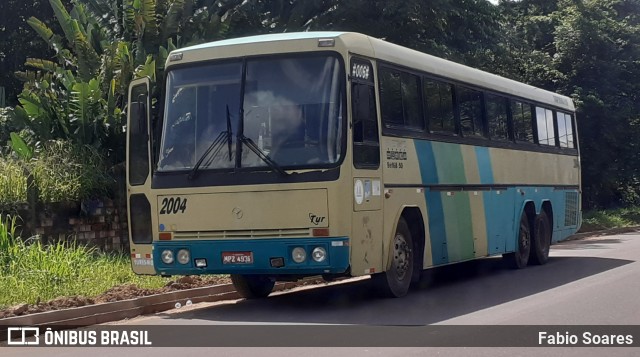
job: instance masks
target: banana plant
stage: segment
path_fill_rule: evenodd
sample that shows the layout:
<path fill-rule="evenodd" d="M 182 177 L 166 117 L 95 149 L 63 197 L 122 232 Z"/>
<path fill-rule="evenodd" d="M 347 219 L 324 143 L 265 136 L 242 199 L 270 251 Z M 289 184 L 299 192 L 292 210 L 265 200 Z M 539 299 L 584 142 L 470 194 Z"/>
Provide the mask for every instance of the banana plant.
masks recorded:
<path fill-rule="evenodd" d="M 33 157 L 34 151 L 17 133 L 13 132 L 10 134 L 11 142 L 10 140 L 11 146 L 15 153 L 24 161 L 30 161 Z"/>
<path fill-rule="evenodd" d="M 250 17 L 243 15 L 245 1 L 233 0 L 73 0 L 74 8 L 68 12 L 60 0 L 48 0 L 62 31 L 60 35 L 51 30 L 45 23 L 34 17 L 26 21 L 55 52 L 55 57 L 51 59 L 29 58 L 26 63 L 27 70 L 17 75 L 25 81 L 24 90 L 19 96 L 20 105 L 15 108 L 15 117 L 31 131 L 34 141 L 43 141 L 58 139 L 69 140 L 76 144 L 93 146 L 113 157 L 124 158 L 124 116 L 130 80 L 138 77 L 163 78 L 164 64 L 170 51 L 179 46 L 227 37 L 231 24 Z M 111 155 L 114 150 L 121 154 Z M 152 93 L 159 94 L 155 87 Z"/>

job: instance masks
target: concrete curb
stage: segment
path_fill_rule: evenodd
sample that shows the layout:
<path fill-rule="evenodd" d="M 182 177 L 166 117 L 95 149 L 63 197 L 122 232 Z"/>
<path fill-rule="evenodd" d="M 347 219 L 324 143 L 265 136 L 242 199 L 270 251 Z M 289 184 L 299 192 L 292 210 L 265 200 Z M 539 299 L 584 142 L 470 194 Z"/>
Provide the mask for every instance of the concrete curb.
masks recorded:
<path fill-rule="evenodd" d="M 54 325 L 58 327 L 66 326 L 73 327 L 87 326 L 136 317 L 142 315 L 155 313 L 172 309 L 179 303 L 184 306 L 188 299 L 194 304 L 204 302 L 214 302 L 241 298 L 234 288 L 232 284 L 214 286 L 182 290 L 119 301 L 45 312 L 0 319 L 0 341 L 6 340 L 6 331 L 8 327 Z M 304 285 L 316 279 L 306 279 L 296 282 L 277 283 L 274 288 L 274 292 L 285 290 Z"/>
<path fill-rule="evenodd" d="M 630 227 L 625 227 L 608 229 L 588 232 L 580 233 L 575 234 L 566 239 L 565 241 L 578 240 L 587 238 L 592 237 L 613 235 L 618 234 L 634 232 L 640 231 L 640 226 L 634 226 Z"/>

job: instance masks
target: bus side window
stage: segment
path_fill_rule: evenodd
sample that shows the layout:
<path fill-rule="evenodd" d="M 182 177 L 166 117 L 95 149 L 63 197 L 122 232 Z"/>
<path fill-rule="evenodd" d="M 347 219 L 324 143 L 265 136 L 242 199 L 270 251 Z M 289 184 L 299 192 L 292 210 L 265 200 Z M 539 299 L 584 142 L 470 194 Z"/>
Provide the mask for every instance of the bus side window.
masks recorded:
<path fill-rule="evenodd" d="M 376 169 L 379 167 L 380 160 L 378 130 L 375 97 L 375 91 L 372 85 L 357 83 L 353 83 L 351 94 L 352 98 L 353 126 L 353 159 L 355 168 Z"/>
<path fill-rule="evenodd" d="M 149 173 L 149 165 L 148 144 L 149 140 L 148 133 L 148 125 L 147 120 L 149 108 L 149 95 L 147 86 L 143 84 L 134 86 L 131 90 L 131 95 L 129 107 L 129 126 L 127 135 L 129 136 L 128 164 L 129 176 L 129 184 L 133 186 L 143 185 Z"/>
<path fill-rule="evenodd" d="M 451 134 L 456 134 L 453 98 L 453 85 L 446 83 L 433 80 L 428 78 L 423 78 L 423 89 L 426 109 L 429 126 L 429 130 L 433 132 Z"/>
<path fill-rule="evenodd" d="M 534 138 L 532 122 L 531 105 L 522 103 L 518 101 L 512 100 L 511 103 L 511 107 L 515 137 L 516 141 L 520 141 L 525 142 L 534 143 Z"/>
<path fill-rule="evenodd" d="M 413 74 L 384 67 L 379 67 L 379 83 L 381 115 L 382 121 L 385 127 L 423 131 L 425 127 L 423 116 L 423 111 L 421 98 L 420 77 Z"/>
<path fill-rule="evenodd" d="M 481 138 L 486 137 L 485 129 L 483 120 L 482 93 L 479 91 L 464 87 L 458 87 L 458 104 L 460 116 L 460 120 L 463 136 L 470 137 L 476 137 Z"/>
<path fill-rule="evenodd" d="M 554 146 L 556 145 L 556 138 L 554 125 L 553 120 L 553 112 L 552 110 L 540 107 L 536 107 L 536 119 L 538 139 L 538 143 L 543 145 Z"/>
<path fill-rule="evenodd" d="M 485 94 L 486 102 L 486 112 L 489 131 L 489 137 L 493 140 L 502 140 L 504 141 L 509 140 L 509 134 L 507 119 L 507 99 L 501 96 L 490 94 Z"/>
<path fill-rule="evenodd" d="M 576 148 L 576 145 L 574 140 L 573 127 L 574 123 L 573 116 L 568 114 L 565 114 L 566 125 L 567 129 L 567 133 L 568 147 L 574 149 L 572 148 Z"/>
<path fill-rule="evenodd" d="M 572 121 L 572 116 L 561 112 L 557 112 L 557 118 L 558 136 L 561 148 L 574 148 L 573 134 Z"/>

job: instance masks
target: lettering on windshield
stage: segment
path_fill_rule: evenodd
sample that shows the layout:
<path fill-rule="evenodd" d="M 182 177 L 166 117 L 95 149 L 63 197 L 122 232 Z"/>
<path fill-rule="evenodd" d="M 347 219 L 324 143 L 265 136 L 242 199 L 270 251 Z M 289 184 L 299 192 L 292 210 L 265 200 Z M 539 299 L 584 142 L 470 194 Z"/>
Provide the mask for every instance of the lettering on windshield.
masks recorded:
<path fill-rule="evenodd" d="M 353 63 L 352 70 L 352 75 L 356 78 L 361 79 L 368 80 L 370 76 L 370 67 L 367 65 L 360 64 L 356 63 Z"/>

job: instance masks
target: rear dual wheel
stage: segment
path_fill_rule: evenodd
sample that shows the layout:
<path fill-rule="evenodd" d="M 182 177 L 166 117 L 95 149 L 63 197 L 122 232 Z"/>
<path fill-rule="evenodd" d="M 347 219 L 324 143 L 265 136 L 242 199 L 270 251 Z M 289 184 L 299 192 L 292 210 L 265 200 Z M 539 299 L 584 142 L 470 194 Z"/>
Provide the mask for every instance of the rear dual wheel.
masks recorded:
<path fill-rule="evenodd" d="M 543 209 L 540 214 L 536 216 L 534 224 L 534 230 L 532 240 L 532 247 L 530 255 L 530 260 L 533 264 L 540 265 L 547 263 L 549 256 L 552 234 L 551 224 L 548 216 Z"/>
<path fill-rule="evenodd" d="M 521 217 L 518 235 L 517 247 L 515 252 L 503 255 L 508 265 L 515 269 L 520 269 L 524 268 L 528 265 L 531 248 L 531 232 L 528 218 L 526 212 L 523 212 Z"/>
<path fill-rule="evenodd" d="M 504 257 L 509 265 L 513 268 L 517 269 L 521 269 L 525 267 L 530 263 L 539 265 L 543 265 L 548 261 L 552 234 L 551 224 L 548 216 L 544 209 L 536 217 L 534 221 L 534 228 L 532 233 L 527 214 L 523 212 L 520 222 L 517 247 L 516 252 L 505 254 Z"/>

